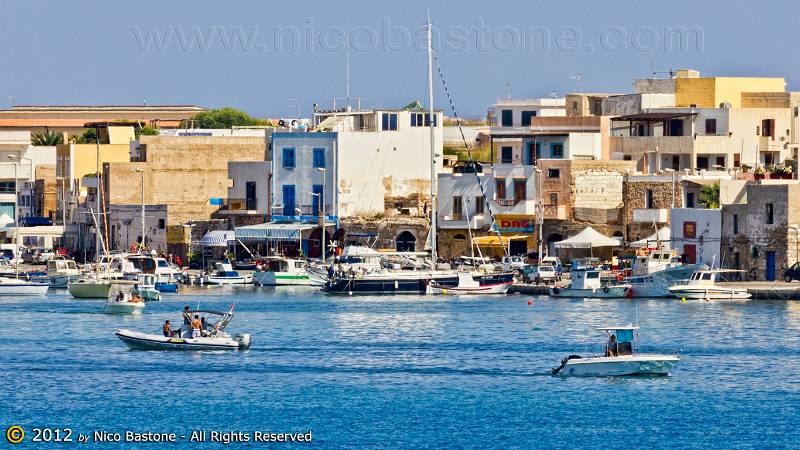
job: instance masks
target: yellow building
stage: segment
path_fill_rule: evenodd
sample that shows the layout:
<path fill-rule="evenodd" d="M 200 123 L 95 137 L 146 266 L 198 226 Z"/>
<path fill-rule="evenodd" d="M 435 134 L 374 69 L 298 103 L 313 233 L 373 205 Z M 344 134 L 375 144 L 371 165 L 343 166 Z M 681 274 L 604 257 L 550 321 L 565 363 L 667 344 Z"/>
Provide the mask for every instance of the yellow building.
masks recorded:
<path fill-rule="evenodd" d="M 719 108 L 726 104 L 731 108 L 742 108 L 742 94 L 756 92 L 785 92 L 786 82 L 784 78 L 719 77 L 698 77 L 694 71 L 687 71 L 687 73 L 678 73 L 675 79 L 675 107 Z"/>

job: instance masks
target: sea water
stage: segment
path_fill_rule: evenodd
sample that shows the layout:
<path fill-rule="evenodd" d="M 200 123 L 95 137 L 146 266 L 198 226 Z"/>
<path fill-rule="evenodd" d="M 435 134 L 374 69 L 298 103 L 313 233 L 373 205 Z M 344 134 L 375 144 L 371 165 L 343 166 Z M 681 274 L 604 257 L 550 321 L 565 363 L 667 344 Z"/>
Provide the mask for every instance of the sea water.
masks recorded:
<path fill-rule="evenodd" d="M 248 442 L 235 441 L 228 448 L 266 446 L 252 440 L 254 433 L 310 433 L 311 442 L 294 445 L 324 448 L 705 448 L 709 447 L 768 448 L 800 446 L 800 301 L 684 302 L 673 299 L 570 300 L 514 295 L 505 297 L 449 298 L 418 296 L 326 296 L 313 289 L 231 287 L 187 288 L 149 304 L 141 316 L 104 315 L 102 301 L 72 299 L 63 291 L 44 297 L 0 298 L 3 319 L 0 346 L 0 426 L 21 425 L 27 433 L 19 448 L 74 448 L 78 443 L 31 443 L 34 428 L 71 429 L 76 435 L 141 433 L 174 433 L 185 447 L 194 432 L 205 432 L 204 449 L 224 445 L 209 436 L 248 436 Z M 166 319 L 179 326 L 182 306 L 226 311 L 233 302 L 236 315 L 227 331 L 252 333 L 252 348 L 247 351 L 185 352 L 129 350 L 113 333 L 119 328 L 158 333 Z M 644 352 L 680 354 L 681 359 L 669 377 L 565 378 L 549 375 L 566 354 L 600 354 L 605 338 L 596 326 L 630 324 L 641 326 L 638 347 Z M 89 440 L 89 448 L 148 448 L 148 443 L 122 444 Z"/>

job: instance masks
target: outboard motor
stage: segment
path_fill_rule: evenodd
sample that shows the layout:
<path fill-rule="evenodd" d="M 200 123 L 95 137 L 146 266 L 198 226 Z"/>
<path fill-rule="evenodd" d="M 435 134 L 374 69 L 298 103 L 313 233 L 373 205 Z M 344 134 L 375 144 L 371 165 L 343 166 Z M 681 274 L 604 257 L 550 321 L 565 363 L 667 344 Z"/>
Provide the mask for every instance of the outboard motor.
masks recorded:
<path fill-rule="evenodd" d="M 556 375 L 565 367 L 569 360 L 575 359 L 579 359 L 582 357 L 579 355 L 569 355 L 569 356 L 563 359 L 562 358 L 561 364 L 560 366 L 551 370 L 551 375 Z"/>
<path fill-rule="evenodd" d="M 245 350 L 250 348 L 251 342 L 251 334 L 247 333 L 239 333 L 234 336 L 233 339 L 238 342 L 240 350 Z"/>

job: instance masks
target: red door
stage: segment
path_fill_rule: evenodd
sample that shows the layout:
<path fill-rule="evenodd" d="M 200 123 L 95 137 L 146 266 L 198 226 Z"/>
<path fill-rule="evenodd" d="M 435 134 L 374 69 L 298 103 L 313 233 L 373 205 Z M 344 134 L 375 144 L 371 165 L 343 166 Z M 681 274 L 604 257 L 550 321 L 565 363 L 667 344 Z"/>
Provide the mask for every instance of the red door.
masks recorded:
<path fill-rule="evenodd" d="M 684 263 L 689 264 L 696 264 L 696 245 L 692 244 L 684 244 L 683 249 L 683 253 Z"/>

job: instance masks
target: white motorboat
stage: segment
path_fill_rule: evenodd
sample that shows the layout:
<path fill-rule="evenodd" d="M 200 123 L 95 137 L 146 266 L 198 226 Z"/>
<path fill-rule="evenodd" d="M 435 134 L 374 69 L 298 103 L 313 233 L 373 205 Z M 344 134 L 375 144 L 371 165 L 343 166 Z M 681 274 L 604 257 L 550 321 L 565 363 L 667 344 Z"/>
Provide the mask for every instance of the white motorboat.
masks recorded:
<path fill-rule="evenodd" d="M 169 333 L 145 333 L 122 329 L 118 329 L 115 334 L 121 340 L 131 349 L 146 350 L 245 350 L 249 348 L 251 343 L 251 335 L 246 333 L 233 335 L 226 333 L 225 329 L 233 318 L 233 304 L 228 312 L 209 311 L 205 310 L 191 311 L 191 315 L 200 315 L 204 326 L 199 337 L 192 337 L 192 332 L 185 326 L 179 330 Z"/>
<path fill-rule="evenodd" d="M 488 284 L 482 284 L 475 279 L 471 273 L 467 272 L 457 272 L 458 284 L 455 286 L 448 286 L 439 284 L 435 279 L 429 281 L 426 291 L 427 294 L 442 295 L 475 295 L 506 294 L 512 284 L 512 281 L 507 281 Z"/>
<path fill-rule="evenodd" d="M 115 284 L 104 307 L 104 312 L 112 314 L 133 314 L 140 313 L 144 310 L 145 304 L 144 300 L 137 292 L 132 290 L 132 286 L 125 284 L 126 285 Z"/>
<path fill-rule="evenodd" d="M 134 292 L 138 294 L 144 301 L 157 301 L 161 300 L 161 293 L 156 287 L 158 277 L 153 274 L 144 273 L 137 276 L 136 283 L 134 287 Z"/>
<path fill-rule="evenodd" d="M 252 275 L 254 283 L 263 286 L 280 286 L 284 285 L 293 286 L 320 286 L 324 285 L 324 280 L 321 280 L 317 277 L 311 277 L 307 269 L 307 262 L 304 260 L 279 257 L 270 257 L 263 260 L 266 264 L 266 270 L 257 271 Z"/>
<path fill-rule="evenodd" d="M 35 283 L 17 278 L 0 277 L 0 296 L 9 295 L 18 295 L 22 296 L 29 295 L 46 295 L 50 285 L 43 283 Z"/>
<path fill-rule="evenodd" d="M 68 291 L 73 298 L 87 298 L 91 299 L 104 298 L 109 298 L 113 280 L 102 278 L 93 275 L 83 277 L 68 285 Z"/>
<path fill-rule="evenodd" d="M 214 274 L 207 274 L 203 276 L 202 281 L 204 284 L 219 285 L 250 284 L 254 281 L 252 275 L 243 275 L 233 269 L 232 264 L 226 260 L 215 263 L 215 268 L 216 270 Z"/>
<path fill-rule="evenodd" d="M 565 288 L 554 287 L 550 289 L 550 294 L 557 297 L 576 298 L 624 298 L 628 297 L 631 285 L 625 284 L 612 285 L 608 284 L 602 285 L 600 277 L 601 273 L 600 270 L 593 268 L 583 268 L 585 269 L 573 270 L 570 274 L 570 283 L 569 287 Z"/>
<path fill-rule="evenodd" d="M 617 327 L 604 327 L 598 329 L 605 332 L 609 339 L 605 346 L 604 355 L 600 356 L 582 357 L 578 355 L 571 355 L 563 359 L 559 367 L 552 369 L 552 375 L 569 376 L 619 376 L 642 375 L 668 375 L 673 367 L 680 359 L 677 355 L 645 354 L 637 353 L 634 340 L 634 331 L 639 329 L 635 326 L 621 326 Z"/>
<path fill-rule="evenodd" d="M 701 300 L 729 300 L 748 299 L 752 296 L 746 289 L 716 285 L 716 283 L 721 280 L 723 274 L 728 273 L 739 273 L 743 272 L 739 270 L 719 269 L 704 269 L 696 271 L 686 283 L 674 284 L 668 288 L 669 293 L 676 298 L 696 299 Z"/>
<path fill-rule="evenodd" d="M 666 297 L 670 296 L 669 287 L 679 282 L 688 280 L 694 272 L 707 267 L 703 264 L 682 264 L 679 258 L 671 251 L 659 250 L 650 252 L 646 255 L 637 256 L 631 268 L 631 276 L 625 281 L 632 286 L 627 297 L 636 298 L 647 298 Z"/>
<path fill-rule="evenodd" d="M 42 276 L 34 277 L 32 281 L 48 283 L 51 288 L 67 288 L 69 284 L 77 281 L 80 277 L 82 272 L 74 261 L 63 258 L 52 258 L 47 261 L 47 273 Z"/>

